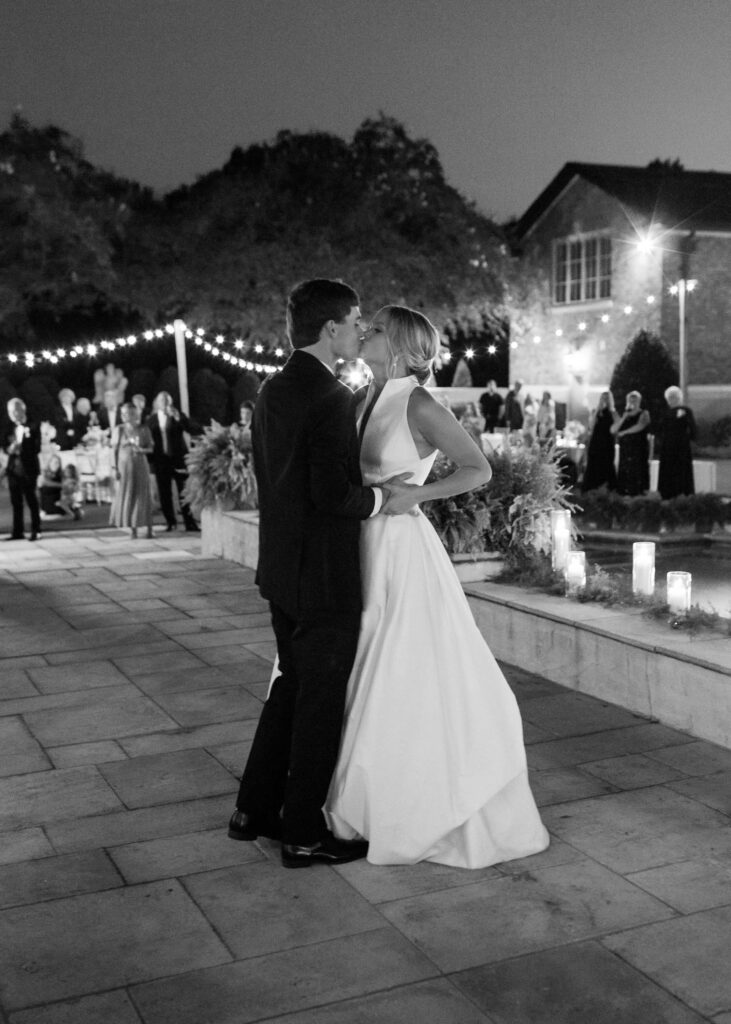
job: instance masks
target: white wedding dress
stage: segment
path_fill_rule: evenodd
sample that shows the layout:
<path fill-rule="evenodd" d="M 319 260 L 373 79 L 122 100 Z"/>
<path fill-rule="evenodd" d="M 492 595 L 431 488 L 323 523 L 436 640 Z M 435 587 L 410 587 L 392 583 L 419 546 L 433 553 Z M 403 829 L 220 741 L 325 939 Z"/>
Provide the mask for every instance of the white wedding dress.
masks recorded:
<path fill-rule="evenodd" d="M 520 714 L 513 694 L 477 627 L 460 584 L 438 536 L 422 512 L 398 516 L 378 515 L 362 523 L 360 543 L 364 606 L 357 653 L 349 683 L 345 723 L 339 758 L 325 809 L 332 830 L 341 838 L 365 837 L 369 842 L 368 860 L 375 864 L 409 864 L 425 860 L 474 869 L 536 853 L 550 843 L 529 788 Z M 407 424 L 407 405 L 418 380 L 411 376 L 387 382 L 373 409 L 362 439 L 361 464 L 365 484 L 377 484 L 396 474 L 411 471 L 415 483 L 424 483 L 436 456 L 420 459 Z"/>

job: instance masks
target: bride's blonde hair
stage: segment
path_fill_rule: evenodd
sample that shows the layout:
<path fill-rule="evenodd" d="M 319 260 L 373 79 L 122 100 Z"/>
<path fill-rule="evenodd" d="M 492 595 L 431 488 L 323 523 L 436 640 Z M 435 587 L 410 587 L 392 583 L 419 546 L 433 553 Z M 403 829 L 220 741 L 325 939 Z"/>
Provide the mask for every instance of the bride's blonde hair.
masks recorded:
<path fill-rule="evenodd" d="M 418 380 L 420 384 L 424 384 L 430 376 L 433 362 L 440 350 L 440 337 L 436 328 L 422 313 L 404 306 L 388 305 L 378 312 L 382 316 L 392 352 L 395 358 L 402 354 L 406 357 L 407 368 Z"/>

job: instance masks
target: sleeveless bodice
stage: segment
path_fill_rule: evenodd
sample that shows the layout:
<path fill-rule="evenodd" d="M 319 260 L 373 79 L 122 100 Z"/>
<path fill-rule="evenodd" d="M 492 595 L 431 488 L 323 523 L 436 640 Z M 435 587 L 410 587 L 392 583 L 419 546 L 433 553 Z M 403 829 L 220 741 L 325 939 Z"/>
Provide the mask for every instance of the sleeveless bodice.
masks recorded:
<path fill-rule="evenodd" d="M 376 401 L 365 428 L 361 445 L 360 460 L 364 485 L 376 485 L 397 474 L 409 472 L 413 475 L 407 482 L 419 485 L 423 483 L 430 472 L 436 456 L 436 452 L 424 458 L 420 457 L 408 426 L 407 416 L 409 399 L 413 390 L 419 385 L 415 376 L 408 376 L 387 381 Z M 361 413 L 361 419 L 372 400 L 373 393 L 370 389 Z"/>

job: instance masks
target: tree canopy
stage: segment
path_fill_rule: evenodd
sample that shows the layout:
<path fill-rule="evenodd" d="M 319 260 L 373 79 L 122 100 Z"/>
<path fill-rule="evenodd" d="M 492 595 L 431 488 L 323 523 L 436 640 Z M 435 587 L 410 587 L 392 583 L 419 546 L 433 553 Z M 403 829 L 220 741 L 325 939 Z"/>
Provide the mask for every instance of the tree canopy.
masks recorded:
<path fill-rule="evenodd" d="M 355 285 L 367 312 L 391 301 L 422 309 L 441 328 L 461 324 L 467 333 L 475 322 L 502 331 L 511 264 L 503 232 L 446 182 L 438 153 L 428 140 L 411 138 L 401 123 L 382 114 L 362 123 L 350 141 L 322 132 L 280 132 L 273 141 L 234 149 L 224 166 L 158 199 L 148 189 L 97 168 L 84 159 L 81 143 L 57 127 L 36 128 L 16 115 L 0 138 L 0 298 L 0 347 L 77 340 L 163 322 L 176 316 L 273 347 L 282 343 L 284 300 L 294 282 L 308 276 L 337 276 Z"/>

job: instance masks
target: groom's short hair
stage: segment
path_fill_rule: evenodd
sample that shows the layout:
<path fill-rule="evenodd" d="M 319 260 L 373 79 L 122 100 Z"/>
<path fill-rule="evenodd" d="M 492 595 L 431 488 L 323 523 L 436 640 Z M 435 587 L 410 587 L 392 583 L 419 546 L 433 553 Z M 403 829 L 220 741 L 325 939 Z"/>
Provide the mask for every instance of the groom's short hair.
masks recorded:
<path fill-rule="evenodd" d="M 347 317 L 353 307 L 359 305 L 359 297 L 353 288 L 339 280 L 318 278 L 304 281 L 295 286 L 289 296 L 287 306 L 287 324 L 289 337 L 292 347 L 296 349 L 313 345 L 318 341 L 322 327 L 330 320 L 340 323 Z"/>

